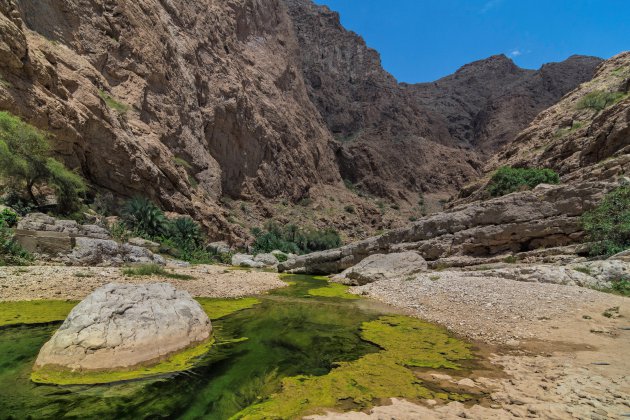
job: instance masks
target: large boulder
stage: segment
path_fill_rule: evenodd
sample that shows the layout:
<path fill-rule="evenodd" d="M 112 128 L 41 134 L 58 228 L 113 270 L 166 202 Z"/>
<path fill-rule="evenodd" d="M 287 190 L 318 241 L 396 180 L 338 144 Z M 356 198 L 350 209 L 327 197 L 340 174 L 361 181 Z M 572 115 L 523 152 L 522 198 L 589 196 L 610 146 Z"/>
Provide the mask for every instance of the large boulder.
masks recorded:
<path fill-rule="evenodd" d="M 164 265 L 165 261 L 163 257 L 153 253 L 149 250 L 145 248 L 128 244 L 121 244 L 111 240 L 106 240 L 80 237 L 75 239 L 76 245 L 70 254 L 68 254 L 66 262 L 71 265 L 89 266 L 118 266 L 127 263 L 136 264 L 148 264 L 150 263 Z"/>
<path fill-rule="evenodd" d="M 270 253 L 260 253 L 262 254 L 258 254 L 254 257 L 254 261 L 259 262 L 263 264 L 268 267 L 277 265 L 279 261 L 277 257 L 274 254 Z"/>
<path fill-rule="evenodd" d="M 427 270 L 427 262 L 416 252 L 409 251 L 407 252 L 384 254 L 374 254 L 369 256 L 354 266 L 347 269 L 339 275 L 333 277 L 333 280 L 348 285 L 362 285 L 376 281 L 381 280 L 398 277 L 407 277 Z"/>
<path fill-rule="evenodd" d="M 266 265 L 259 261 L 255 261 L 253 255 L 245 254 L 236 254 L 232 256 L 231 265 L 238 267 L 253 268 L 262 268 Z"/>
<path fill-rule="evenodd" d="M 59 329 L 40 351 L 35 363 L 35 369 L 50 366 L 79 370 L 94 370 L 125 369 L 158 361 L 173 353 L 188 348 L 209 338 L 212 330 L 210 320 L 200 305 L 187 292 L 177 290 L 168 283 L 147 284 L 108 284 L 96 290 L 73 309 Z"/>

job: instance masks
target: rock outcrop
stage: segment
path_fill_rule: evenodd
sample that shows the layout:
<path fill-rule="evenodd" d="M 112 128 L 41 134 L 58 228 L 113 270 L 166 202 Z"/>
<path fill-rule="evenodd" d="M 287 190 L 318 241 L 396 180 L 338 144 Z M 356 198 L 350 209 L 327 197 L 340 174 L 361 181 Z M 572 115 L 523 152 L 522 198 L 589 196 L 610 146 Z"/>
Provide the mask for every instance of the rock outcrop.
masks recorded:
<path fill-rule="evenodd" d="M 77 266 L 119 266 L 124 264 L 145 263 L 165 264 L 164 258 L 150 250 L 158 251 L 159 244 L 139 238 L 133 238 L 127 243 L 119 243 L 112 240 L 108 230 L 99 225 L 80 224 L 75 221 L 58 219 L 41 213 L 30 213 L 19 221 L 15 234 L 16 241 L 28 251 L 37 254 L 40 258 Z"/>
<path fill-rule="evenodd" d="M 450 258 L 468 258 L 467 264 L 474 264 L 473 259 L 482 259 L 494 256 L 526 253 L 539 249 L 563 246 L 580 243 L 584 238 L 580 220 L 581 215 L 595 206 L 607 192 L 619 185 L 615 182 L 592 181 L 583 183 L 553 186 L 541 185 L 533 190 L 513 193 L 499 198 L 459 206 L 447 211 L 426 217 L 408 227 L 389 231 L 380 236 L 353 243 L 336 249 L 300 256 L 279 264 L 279 271 L 322 273 L 326 274 L 339 272 L 355 265 L 369 255 L 406 251 L 415 251 L 428 261 L 444 260 Z"/>
<path fill-rule="evenodd" d="M 121 284 L 108 284 L 96 290 L 73 309 L 57 332 L 42 348 L 36 360 L 34 369 L 45 367 L 66 368 L 72 370 L 106 370 L 127 369 L 156 362 L 176 352 L 202 342 L 209 338 L 212 330 L 210 321 L 200 305 L 186 292 L 177 290 L 167 283 L 127 285 Z"/>
<path fill-rule="evenodd" d="M 358 286 L 380 280 L 391 278 L 411 276 L 420 272 L 427 270 L 427 262 L 416 252 L 408 251 L 388 254 L 374 254 L 367 257 L 355 265 L 345 270 L 341 273 L 333 277 L 333 281 L 348 285 Z"/>

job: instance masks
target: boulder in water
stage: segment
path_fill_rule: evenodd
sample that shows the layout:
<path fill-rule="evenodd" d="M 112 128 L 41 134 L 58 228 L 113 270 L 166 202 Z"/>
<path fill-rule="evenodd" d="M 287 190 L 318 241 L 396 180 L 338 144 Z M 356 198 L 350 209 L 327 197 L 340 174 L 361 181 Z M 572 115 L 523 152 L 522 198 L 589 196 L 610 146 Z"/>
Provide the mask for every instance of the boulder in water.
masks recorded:
<path fill-rule="evenodd" d="M 147 284 L 108 284 L 96 290 L 73 309 L 57 332 L 42 348 L 35 363 L 35 370 L 47 366 L 83 371 L 127 369 L 159 361 L 174 353 L 209 339 L 212 329 L 210 320 L 200 305 L 187 292 L 177 290 L 168 283 Z"/>

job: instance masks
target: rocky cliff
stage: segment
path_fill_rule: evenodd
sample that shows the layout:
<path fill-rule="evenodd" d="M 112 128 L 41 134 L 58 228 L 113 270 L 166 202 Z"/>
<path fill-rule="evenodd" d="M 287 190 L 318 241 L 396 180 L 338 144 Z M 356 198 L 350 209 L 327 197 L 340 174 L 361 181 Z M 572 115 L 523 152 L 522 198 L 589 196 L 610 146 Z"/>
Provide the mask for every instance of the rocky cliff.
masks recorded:
<path fill-rule="evenodd" d="M 382 68 L 378 52 L 368 48 L 362 38 L 342 27 L 338 13 L 304 0 L 284 0 L 288 6 L 300 47 L 300 58 L 309 95 L 335 138 L 335 150 L 341 175 L 369 192 L 397 199 L 409 196 L 409 192 L 431 192 L 457 189 L 477 176 L 485 157 L 513 138 L 521 130 L 542 110 L 552 105 L 579 84 L 590 79 L 601 60 L 593 57 L 573 56 L 563 62 L 547 64 L 537 71 L 522 69 L 502 54 L 466 65 L 453 74 L 435 82 L 411 85 L 399 83 Z"/>
<path fill-rule="evenodd" d="M 481 111 L 497 106 L 502 91 L 520 83 L 529 95 L 516 93 L 517 110 L 530 107 L 531 98 L 543 97 L 531 108 L 546 106 L 589 76 L 597 59 L 573 58 L 558 71 L 509 71 L 493 99 L 475 99 L 479 89 L 461 92 L 471 82 L 456 75 L 435 85 L 400 86 L 381 66 L 378 54 L 340 25 L 338 15 L 307 0 L 232 0 L 222 1 L 144 0 L 132 3 L 103 0 L 0 0 L 0 109 L 10 111 L 51 134 L 56 155 L 93 185 L 92 195 L 111 191 L 118 200 L 140 194 L 149 196 L 167 210 L 190 215 L 203 223 L 212 237 L 242 238 L 248 235 L 247 228 L 277 215 L 279 203 L 293 204 L 319 197 L 339 197 L 339 214 L 330 217 L 321 203 L 306 212 L 311 223 L 358 231 L 387 227 L 374 202 L 348 194 L 342 178 L 373 194 L 409 202 L 409 193 L 451 190 L 477 176 L 481 163 L 479 151 L 504 141 L 509 131 L 525 124 L 529 114 L 500 110 L 482 118 L 492 130 L 473 128 Z M 235 199 L 253 203 L 251 211 L 238 221 L 224 203 Z M 472 98 L 464 110 L 451 108 L 445 96 Z M 342 201 L 355 203 L 357 212 L 344 213 Z M 486 67 L 475 65 L 474 75 L 484 74 Z M 478 141 L 467 132 L 484 133 Z"/>
<path fill-rule="evenodd" d="M 590 180 L 609 180 L 630 174 L 630 52 L 624 52 L 604 62 L 598 69 L 594 78 L 578 87 L 556 104 L 540 113 L 516 138 L 488 160 L 484 168 L 485 176 L 463 189 L 455 203 L 471 202 L 488 197 L 485 189 L 490 175 L 500 166 L 551 168 L 558 172 L 563 183 L 574 183 Z"/>

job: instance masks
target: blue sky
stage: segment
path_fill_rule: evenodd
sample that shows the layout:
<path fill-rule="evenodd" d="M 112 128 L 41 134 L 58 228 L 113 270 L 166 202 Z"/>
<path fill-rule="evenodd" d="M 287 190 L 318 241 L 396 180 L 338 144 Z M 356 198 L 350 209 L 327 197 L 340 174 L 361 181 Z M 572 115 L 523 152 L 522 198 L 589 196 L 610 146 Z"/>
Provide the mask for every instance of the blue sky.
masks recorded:
<path fill-rule="evenodd" d="M 520 66 L 526 68 L 539 68 L 543 63 L 563 60 L 573 54 L 593 55 L 608 58 L 624 50 L 630 50 L 630 0 L 314 0 L 319 4 L 324 4 L 339 12 L 344 26 L 364 37 L 368 45 L 381 53 L 384 67 L 399 80 L 409 83 L 431 81 L 451 73 L 464 64 L 496 54 L 503 53 L 509 56 Z"/>

